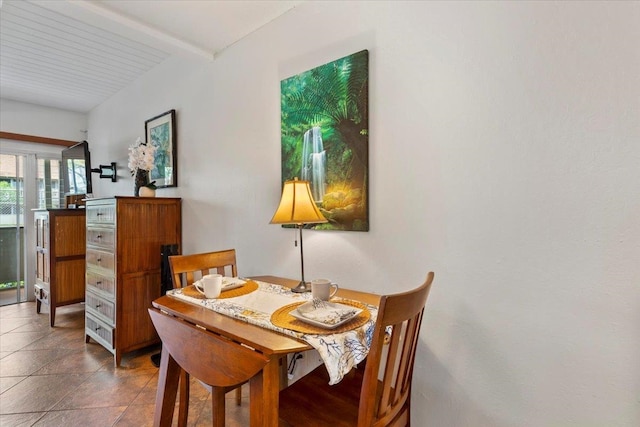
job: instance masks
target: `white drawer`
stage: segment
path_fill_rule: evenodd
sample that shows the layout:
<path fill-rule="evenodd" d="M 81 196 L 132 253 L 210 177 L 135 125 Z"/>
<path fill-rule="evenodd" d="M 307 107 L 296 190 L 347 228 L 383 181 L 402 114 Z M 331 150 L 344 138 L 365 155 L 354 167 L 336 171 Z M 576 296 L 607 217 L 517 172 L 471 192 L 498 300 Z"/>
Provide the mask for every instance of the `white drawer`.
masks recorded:
<path fill-rule="evenodd" d="M 102 275 L 93 271 L 86 271 L 86 282 L 87 288 L 97 293 L 113 298 L 115 295 L 115 278 L 108 276 Z"/>
<path fill-rule="evenodd" d="M 86 231 L 86 239 L 88 245 L 92 245 L 99 246 L 111 249 L 115 247 L 115 229 L 103 228 L 98 228 L 88 227 Z"/>
<path fill-rule="evenodd" d="M 87 267 L 97 267 L 108 271 L 112 273 L 115 271 L 115 257 L 113 253 L 99 250 L 91 248 L 87 248 L 86 253 L 86 261 Z"/>
<path fill-rule="evenodd" d="M 97 295 L 90 292 L 86 292 L 85 301 L 85 309 L 104 321 L 112 325 L 115 323 L 115 304 Z"/>
<path fill-rule="evenodd" d="M 108 349 L 112 350 L 114 348 L 115 336 L 115 329 L 96 318 L 87 312 L 85 320 L 85 333 L 103 345 Z"/>
<path fill-rule="evenodd" d="M 116 217 L 116 213 L 115 204 L 93 204 L 89 202 L 86 207 L 86 220 L 88 224 L 108 224 L 112 225 L 115 224 Z"/>

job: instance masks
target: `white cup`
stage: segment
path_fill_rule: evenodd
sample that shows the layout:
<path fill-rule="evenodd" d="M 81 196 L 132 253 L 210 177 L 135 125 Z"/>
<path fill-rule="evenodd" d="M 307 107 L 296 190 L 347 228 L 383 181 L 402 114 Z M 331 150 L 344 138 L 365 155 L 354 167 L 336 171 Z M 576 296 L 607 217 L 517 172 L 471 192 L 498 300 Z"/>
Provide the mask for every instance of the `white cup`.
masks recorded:
<path fill-rule="evenodd" d="M 338 285 L 334 283 L 327 279 L 316 279 L 311 281 L 312 297 L 315 299 L 319 299 L 324 301 L 328 301 L 332 297 L 335 295 L 338 290 Z M 330 290 L 332 287 L 336 288 L 332 291 Z"/>
<path fill-rule="evenodd" d="M 222 275 L 218 274 L 210 274 L 202 277 L 202 279 L 194 283 L 196 289 L 208 299 L 216 298 L 220 295 L 222 287 Z"/>

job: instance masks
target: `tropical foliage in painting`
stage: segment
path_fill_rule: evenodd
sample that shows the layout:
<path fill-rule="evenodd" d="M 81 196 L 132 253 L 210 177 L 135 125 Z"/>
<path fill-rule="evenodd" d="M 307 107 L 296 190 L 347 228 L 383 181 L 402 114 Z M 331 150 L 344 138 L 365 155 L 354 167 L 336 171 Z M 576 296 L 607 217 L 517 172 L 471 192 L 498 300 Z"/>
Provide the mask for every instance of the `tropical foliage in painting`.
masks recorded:
<path fill-rule="evenodd" d="M 322 185 L 322 194 L 316 201 L 329 223 L 316 225 L 315 228 L 368 231 L 368 216 L 367 185 L 368 177 L 368 51 L 364 50 L 281 81 L 281 127 L 282 149 L 282 181 L 296 177 L 310 180 L 312 187 Z M 313 169 L 308 178 L 304 178 L 307 169 Z M 311 134 L 315 141 L 306 147 Z"/>
<path fill-rule="evenodd" d="M 154 159 L 155 164 L 151 174 L 152 179 L 163 179 L 167 178 L 166 173 L 167 169 L 171 166 L 171 161 L 170 154 L 171 150 L 170 143 L 170 123 L 164 123 L 150 129 L 151 142 L 153 146 L 157 148 Z"/>

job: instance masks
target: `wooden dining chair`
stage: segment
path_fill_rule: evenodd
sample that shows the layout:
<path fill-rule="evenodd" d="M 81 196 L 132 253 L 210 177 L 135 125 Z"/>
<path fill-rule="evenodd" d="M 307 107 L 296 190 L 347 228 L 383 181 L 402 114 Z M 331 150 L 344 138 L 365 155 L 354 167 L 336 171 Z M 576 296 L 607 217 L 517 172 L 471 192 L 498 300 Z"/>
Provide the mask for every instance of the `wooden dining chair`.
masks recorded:
<path fill-rule="evenodd" d="M 184 255 L 178 255 L 170 256 L 169 260 L 173 282 L 173 288 L 179 288 L 189 286 L 199 279 L 203 276 L 209 274 L 220 274 L 232 277 L 237 277 L 236 256 L 235 248 L 221 251 Z"/>
<path fill-rule="evenodd" d="M 323 364 L 281 392 L 279 413 L 281 426 L 291 427 L 302 426 L 355 426 L 359 427 L 404 426 L 410 425 L 411 382 L 418 339 L 424 309 L 434 276 L 431 271 L 421 286 L 408 292 L 385 296 L 381 298 L 371 346 L 363 368 L 357 368 L 348 373 L 339 384 L 331 386 L 326 369 Z"/>
<path fill-rule="evenodd" d="M 189 286 L 206 274 L 219 274 L 230 277 L 237 277 L 236 254 L 235 249 L 230 249 L 221 251 L 184 255 L 175 255 L 169 257 L 169 261 L 174 288 L 179 288 Z M 185 425 L 188 417 L 189 387 L 190 374 L 184 369 L 181 375 L 180 386 L 179 425 L 181 426 Z M 236 391 L 236 404 L 240 406 L 242 397 L 242 392 L 239 386 Z M 222 408 L 218 408 L 217 413 L 221 413 L 222 418 L 224 419 L 224 400 L 222 400 Z"/>
<path fill-rule="evenodd" d="M 269 361 L 268 357 L 238 343 L 233 345 L 228 340 L 185 321 L 164 313 L 154 308 L 148 308 L 150 317 L 162 341 L 162 353 L 156 403 L 162 406 L 156 408 L 153 426 L 158 427 L 171 426 L 176 399 L 177 387 L 170 387 L 177 381 L 181 371 L 185 371 L 212 387 L 212 425 L 216 427 L 225 427 L 224 408 L 225 393 L 246 382 L 261 371 Z"/>

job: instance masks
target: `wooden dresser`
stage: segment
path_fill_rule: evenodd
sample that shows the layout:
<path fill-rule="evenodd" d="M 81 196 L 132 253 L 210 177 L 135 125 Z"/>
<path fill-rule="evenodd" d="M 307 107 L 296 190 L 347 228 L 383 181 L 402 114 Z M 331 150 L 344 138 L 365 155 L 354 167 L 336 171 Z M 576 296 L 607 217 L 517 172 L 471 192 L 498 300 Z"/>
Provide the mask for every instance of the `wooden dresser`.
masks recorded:
<path fill-rule="evenodd" d="M 34 218 L 36 234 L 36 281 L 34 287 L 37 314 L 41 312 L 42 303 L 49 305 L 50 326 L 54 326 L 57 307 L 84 301 L 85 297 L 85 211 L 81 209 L 39 209 L 34 211 Z"/>
<path fill-rule="evenodd" d="M 85 327 L 86 343 L 92 338 L 114 354 L 115 365 L 119 367 L 122 354 L 159 342 L 147 310 L 153 300 L 161 296 L 161 245 L 176 244 L 181 248 L 181 198 L 170 198 L 114 197 L 116 198 L 88 199 L 86 203 L 86 317 Z"/>

